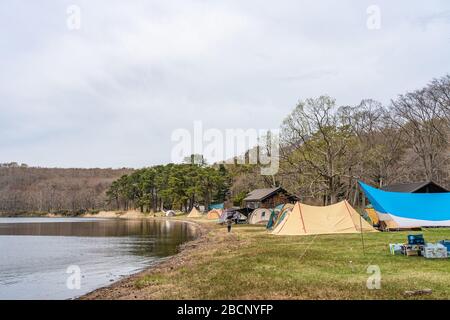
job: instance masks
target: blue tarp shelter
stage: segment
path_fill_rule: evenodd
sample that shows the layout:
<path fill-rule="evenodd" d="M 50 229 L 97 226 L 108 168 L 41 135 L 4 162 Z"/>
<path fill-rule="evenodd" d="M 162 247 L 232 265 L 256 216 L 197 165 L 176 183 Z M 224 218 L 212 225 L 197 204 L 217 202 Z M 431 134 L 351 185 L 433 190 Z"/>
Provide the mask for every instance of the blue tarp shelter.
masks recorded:
<path fill-rule="evenodd" d="M 388 221 L 392 220 L 401 228 L 405 228 L 435 226 L 450 226 L 450 192 L 438 193 L 413 193 L 391 192 L 381 190 L 370 186 L 360 181 L 359 183 L 364 193 L 371 203 L 381 221 Z"/>

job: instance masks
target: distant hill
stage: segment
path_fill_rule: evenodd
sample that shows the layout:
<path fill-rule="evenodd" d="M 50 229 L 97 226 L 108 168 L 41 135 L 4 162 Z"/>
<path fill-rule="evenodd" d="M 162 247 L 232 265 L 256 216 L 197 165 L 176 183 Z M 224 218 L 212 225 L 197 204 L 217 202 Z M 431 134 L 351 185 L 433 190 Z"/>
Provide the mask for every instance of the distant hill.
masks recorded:
<path fill-rule="evenodd" d="M 67 214 L 75 214 L 87 211 L 95 211 L 109 208 L 106 202 L 106 191 L 114 180 L 133 171 L 132 169 L 71 169 L 49 168 L 29 167 L 23 164 L 11 163 L 7 164 L 0 164 L 0 213 L 11 215 L 29 213 L 49 212 Z"/>

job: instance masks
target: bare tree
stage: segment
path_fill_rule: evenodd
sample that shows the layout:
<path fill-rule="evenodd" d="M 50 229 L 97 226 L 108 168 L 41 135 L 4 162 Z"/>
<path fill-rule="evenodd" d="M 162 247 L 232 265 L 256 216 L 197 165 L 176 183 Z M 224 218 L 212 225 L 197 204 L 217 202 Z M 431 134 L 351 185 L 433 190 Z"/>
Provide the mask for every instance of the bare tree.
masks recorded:
<path fill-rule="evenodd" d="M 404 153 L 405 147 L 405 140 L 395 123 L 393 123 L 387 109 L 379 102 L 371 99 L 361 100 L 359 105 L 352 107 L 345 107 L 341 108 L 342 121 L 348 124 L 354 133 L 358 138 L 358 152 L 354 153 L 358 157 L 357 164 L 352 173 L 356 179 L 363 179 L 372 181 L 380 187 L 396 179 L 401 173 L 398 163 Z"/>
<path fill-rule="evenodd" d="M 349 127 L 341 122 L 334 99 L 327 96 L 322 96 L 316 99 L 309 99 L 300 102 L 291 114 L 284 121 L 282 127 L 282 140 L 285 148 L 291 151 L 291 159 L 298 162 L 304 167 L 303 174 L 304 182 L 316 185 L 320 185 L 319 190 L 314 190 L 324 197 L 324 203 L 336 203 L 339 194 L 343 191 L 343 184 L 340 177 L 348 176 L 349 169 L 353 164 L 351 160 L 351 149 L 356 141 Z"/>
<path fill-rule="evenodd" d="M 427 89 L 427 94 L 430 100 L 435 101 L 435 102 L 441 110 L 443 116 L 450 122 L 450 75 L 446 75 L 446 76 L 438 79 L 434 79 L 430 84 Z"/>
<path fill-rule="evenodd" d="M 445 109 L 435 96 L 434 94 L 430 94 L 430 88 L 426 88 L 401 95 L 397 99 L 392 101 L 392 109 L 393 115 L 392 119 L 396 122 L 402 132 L 406 134 L 409 145 L 421 161 L 423 174 L 424 179 L 431 180 L 435 179 L 438 171 L 447 159 L 443 156 L 449 147 L 448 138 L 448 119 L 446 119 Z"/>

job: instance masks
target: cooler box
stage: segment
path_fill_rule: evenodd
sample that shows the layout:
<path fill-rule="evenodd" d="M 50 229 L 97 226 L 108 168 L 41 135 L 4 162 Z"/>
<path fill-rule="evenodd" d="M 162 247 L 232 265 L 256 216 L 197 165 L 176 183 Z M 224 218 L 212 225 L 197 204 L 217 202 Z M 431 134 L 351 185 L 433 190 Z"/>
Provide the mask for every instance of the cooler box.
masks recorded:
<path fill-rule="evenodd" d="M 425 243 L 424 239 L 422 234 L 419 234 L 415 235 L 408 235 L 408 244 L 411 245 L 424 245 Z"/>

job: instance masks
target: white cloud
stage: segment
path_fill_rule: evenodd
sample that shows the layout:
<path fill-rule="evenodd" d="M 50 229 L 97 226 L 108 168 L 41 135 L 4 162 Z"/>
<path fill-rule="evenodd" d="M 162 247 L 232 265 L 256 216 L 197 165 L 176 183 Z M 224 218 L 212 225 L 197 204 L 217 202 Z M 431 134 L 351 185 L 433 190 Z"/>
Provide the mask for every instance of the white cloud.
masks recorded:
<path fill-rule="evenodd" d="M 62 4 L 51 1 L 26 5 L 12 1 L 0 3 L 0 94 L 2 98 L 0 124 L 0 162 L 13 161 L 25 162 L 35 165 L 99 167 L 140 166 L 170 161 L 171 148 L 170 133 L 176 128 L 192 128 L 193 120 L 203 120 L 205 128 L 276 128 L 299 99 L 325 94 L 335 96 L 339 104 L 357 104 L 361 99 L 371 97 L 386 103 L 397 94 L 422 86 L 433 78 L 449 72 L 449 4 L 445 1 L 432 1 L 425 4 L 420 1 L 379 2 L 382 17 L 381 30 L 369 31 L 366 26 L 368 1 L 286 1 L 279 3 L 256 1 L 190 1 L 75 1 Z M 66 6 L 73 3 L 81 7 L 82 27 L 80 31 L 69 31 L 66 27 Z"/>

